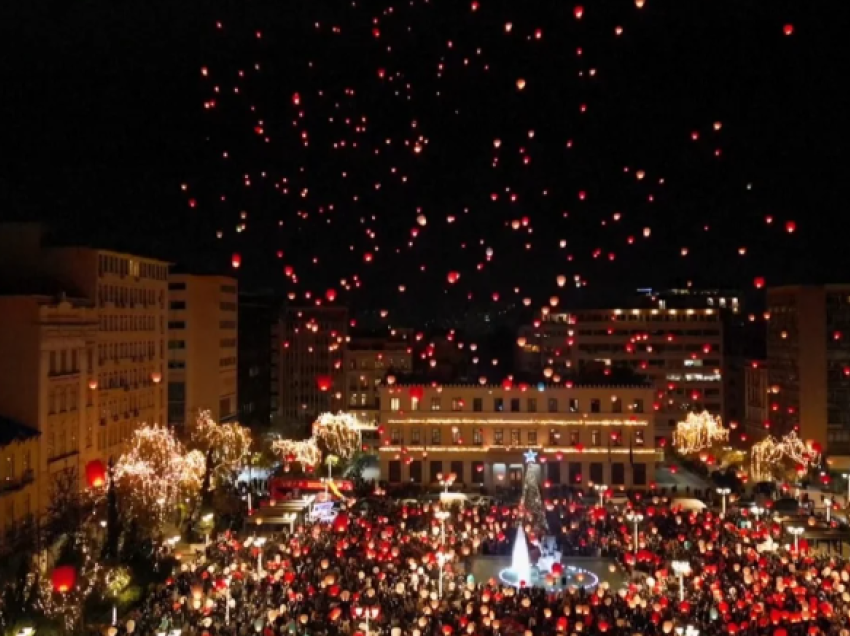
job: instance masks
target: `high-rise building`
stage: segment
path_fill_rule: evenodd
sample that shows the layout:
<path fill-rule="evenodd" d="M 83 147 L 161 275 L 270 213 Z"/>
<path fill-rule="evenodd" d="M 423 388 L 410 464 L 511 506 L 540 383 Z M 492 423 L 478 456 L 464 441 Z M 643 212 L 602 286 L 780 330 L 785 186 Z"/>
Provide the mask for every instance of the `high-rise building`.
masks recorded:
<path fill-rule="evenodd" d="M 380 387 L 387 376 L 396 374 L 403 376 L 412 373 L 412 349 L 409 341 L 410 333 L 402 332 L 396 337 L 352 337 L 345 351 L 345 368 L 346 372 L 344 409 L 355 416 L 363 423 L 372 426 L 378 426 L 381 408 L 380 399 Z M 363 432 L 364 445 L 377 446 L 379 440 L 370 429 Z"/>
<path fill-rule="evenodd" d="M 168 283 L 168 423 L 179 427 L 193 421 L 200 410 L 208 410 L 214 420 L 220 422 L 236 419 L 238 414 L 237 381 L 238 321 L 238 286 L 234 277 L 182 274 L 171 274 Z"/>
<path fill-rule="evenodd" d="M 57 476 L 64 472 L 77 477 L 83 486 L 86 465 L 90 461 L 106 458 L 110 452 L 109 425 L 101 413 L 97 349 L 99 321 L 91 302 L 46 295 L 0 295 L 0 314 L 3 327 L 0 334 L 0 414 L 34 432 L 38 450 L 25 463 L 37 484 L 29 509 L 34 515 L 43 512 Z"/>
<path fill-rule="evenodd" d="M 246 426 L 265 428 L 270 425 L 272 410 L 271 394 L 273 353 L 277 353 L 277 347 L 273 341 L 273 332 L 272 328 L 277 316 L 274 296 L 270 293 L 252 293 L 240 292 L 239 298 L 238 339 L 238 390 L 240 422 Z"/>
<path fill-rule="evenodd" d="M 840 467 L 842 457 L 846 457 L 846 467 L 850 465 L 850 285 L 828 285 L 819 287 L 797 286 L 770 288 L 767 293 L 769 319 L 767 323 L 767 358 L 770 410 L 770 428 L 778 435 L 797 429 L 802 440 L 819 443 L 827 452 L 834 468 Z"/>
<path fill-rule="evenodd" d="M 6 224 L 0 227 L 0 278 L 25 289 L 27 284 L 45 280 L 55 281 L 70 298 L 82 298 L 93 304 L 93 318 L 97 323 L 95 360 L 90 368 L 96 369 L 97 376 L 91 379 L 98 393 L 99 427 L 95 435 L 104 460 L 118 455 L 136 428 L 144 423 L 166 423 L 166 374 L 165 353 L 168 262 L 99 248 L 56 246 L 46 244 L 41 226 L 30 224 Z M 64 333 L 60 324 L 56 332 Z"/>
<path fill-rule="evenodd" d="M 724 365 L 723 326 L 719 309 L 711 307 L 691 308 L 674 308 L 663 305 L 649 308 L 577 310 L 566 313 L 549 312 L 533 324 L 520 329 L 519 338 L 518 367 L 523 372 L 537 374 L 554 374 L 597 369 L 628 368 L 650 380 L 655 390 L 655 433 L 668 438 L 687 411 L 705 409 L 718 416 L 724 412 L 722 375 Z"/>
<path fill-rule="evenodd" d="M 766 435 L 771 433 L 770 428 L 770 413 L 769 409 L 770 387 L 768 380 L 768 371 L 766 361 L 762 360 L 750 360 L 744 367 L 745 399 L 745 414 L 743 422 L 743 433 L 753 440 L 758 441 Z"/>
<path fill-rule="evenodd" d="M 483 386 L 479 384 L 430 386 L 398 385 L 380 387 L 381 421 L 384 428 L 382 443 L 379 451 L 381 478 L 392 484 L 439 485 L 440 480 L 452 475 L 457 486 L 485 486 L 490 490 L 505 487 L 521 488 L 526 453 L 530 451 L 543 466 L 546 485 L 584 486 L 606 484 L 614 488 L 645 488 L 652 484 L 656 460 L 652 412 L 653 390 L 648 386 L 620 386 L 528 387 L 510 385 Z"/>
<path fill-rule="evenodd" d="M 348 310 L 341 307 L 315 307 L 287 307 L 277 327 L 277 373 L 273 373 L 272 383 L 276 385 L 277 413 L 282 427 L 290 434 L 309 434 L 311 425 L 320 413 L 344 409 L 345 378 L 344 358 L 348 326 Z"/>

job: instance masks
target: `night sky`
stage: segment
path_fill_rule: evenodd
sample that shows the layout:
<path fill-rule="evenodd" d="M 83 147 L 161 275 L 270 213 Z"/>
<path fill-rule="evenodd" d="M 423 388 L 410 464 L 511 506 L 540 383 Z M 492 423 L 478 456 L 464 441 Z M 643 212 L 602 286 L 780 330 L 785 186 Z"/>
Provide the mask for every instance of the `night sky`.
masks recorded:
<path fill-rule="evenodd" d="M 339 0 L 130 1 L 98 0 L 51 4 L 36 0 L 0 8 L 0 116 L 0 218 L 50 221 L 69 238 L 156 255 L 190 268 L 236 273 L 245 287 L 270 286 L 308 303 L 332 289 L 337 303 L 430 313 L 469 305 L 506 309 L 530 297 L 537 308 L 555 294 L 564 307 L 591 290 L 664 285 L 684 281 L 752 289 L 754 277 L 763 276 L 769 285 L 790 282 L 848 282 L 842 187 L 847 180 L 848 101 L 844 2 L 646 0 L 642 9 L 632 0 L 574 2 L 481 0 L 346 3 Z"/>

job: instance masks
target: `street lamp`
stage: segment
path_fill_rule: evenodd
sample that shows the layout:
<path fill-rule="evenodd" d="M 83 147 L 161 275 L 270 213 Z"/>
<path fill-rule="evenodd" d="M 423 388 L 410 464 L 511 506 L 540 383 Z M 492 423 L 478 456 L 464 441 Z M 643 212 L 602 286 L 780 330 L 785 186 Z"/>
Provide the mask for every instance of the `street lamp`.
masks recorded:
<path fill-rule="evenodd" d="M 716 492 L 721 495 L 722 499 L 722 509 L 721 514 L 724 518 L 726 515 L 726 502 L 727 496 L 731 493 L 731 489 L 727 487 L 720 488 L 716 488 Z"/>
<path fill-rule="evenodd" d="M 228 575 L 225 579 L 225 621 L 226 625 L 230 625 L 230 598 L 231 600 L 230 591 L 231 577 Z"/>
<path fill-rule="evenodd" d="M 263 576 L 262 559 L 263 553 L 262 549 L 265 544 L 267 540 L 266 537 L 258 537 L 253 540 L 254 545 L 258 548 L 258 553 L 257 570 L 259 576 Z"/>
<path fill-rule="evenodd" d="M 672 568 L 678 577 L 679 585 L 679 598 L 680 602 L 684 601 L 684 576 L 692 570 L 689 562 L 681 560 L 674 560 L 672 563 Z"/>
<path fill-rule="evenodd" d="M 213 524 L 214 514 L 211 512 L 203 515 L 201 519 L 205 528 L 205 547 L 208 547 L 210 542 L 210 530 Z"/>
<path fill-rule="evenodd" d="M 799 536 L 803 534 L 804 530 L 803 526 L 790 526 L 786 529 L 790 534 L 794 536 L 794 548 L 795 552 L 799 552 Z"/>
<path fill-rule="evenodd" d="M 443 566 L 449 559 L 449 555 L 441 551 L 437 552 L 437 558 L 439 566 L 438 589 L 438 598 L 442 599 L 443 589 Z"/>
<path fill-rule="evenodd" d="M 639 513 L 633 513 L 631 512 L 626 515 L 626 518 L 634 524 L 634 552 L 637 553 L 638 551 L 638 527 L 639 523 L 644 519 L 643 515 Z"/>
<path fill-rule="evenodd" d="M 823 500 L 826 510 L 826 522 L 830 524 L 831 518 L 831 513 L 832 501 L 830 498 L 826 498 Z"/>
<path fill-rule="evenodd" d="M 761 514 L 765 512 L 765 509 L 758 506 L 752 506 L 751 510 L 755 517 L 757 522 L 759 521 L 759 518 Z"/>
<path fill-rule="evenodd" d="M 845 480 L 847 480 L 848 489 L 847 494 L 847 505 L 850 506 L 850 473 L 843 473 L 842 476 Z"/>
<path fill-rule="evenodd" d="M 435 517 L 441 522 L 441 543 L 444 547 L 446 542 L 445 523 L 447 518 L 449 518 L 450 514 L 448 511 L 443 510 L 439 510 L 435 513 Z"/>
<path fill-rule="evenodd" d="M 362 606 L 358 605 L 353 608 L 354 616 L 358 619 L 365 618 L 366 629 L 365 636 L 369 636 L 370 630 L 370 619 L 375 620 L 380 614 L 380 606 Z"/>
<path fill-rule="evenodd" d="M 601 504 L 604 508 L 605 502 L 605 495 L 607 491 L 608 487 L 606 484 L 594 484 L 594 488 L 597 492 L 599 496 Z"/>

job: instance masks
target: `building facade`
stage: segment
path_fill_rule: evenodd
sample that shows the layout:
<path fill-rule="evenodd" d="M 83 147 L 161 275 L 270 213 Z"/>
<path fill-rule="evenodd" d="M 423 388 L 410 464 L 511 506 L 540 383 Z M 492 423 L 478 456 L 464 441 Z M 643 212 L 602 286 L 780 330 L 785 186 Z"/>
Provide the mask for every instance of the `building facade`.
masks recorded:
<path fill-rule="evenodd" d="M 272 326 L 276 317 L 274 297 L 269 293 L 250 293 L 240 292 L 238 318 L 238 357 L 239 361 L 237 377 L 240 423 L 255 428 L 266 428 L 270 426 L 272 409 L 271 399 L 272 369 L 272 352 L 277 349 L 273 340 Z"/>
<path fill-rule="evenodd" d="M 37 494 L 31 501 L 30 511 L 36 514 L 44 511 L 54 483 L 62 473 L 76 476 L 84 487 L 86 465 L 90 461 L 107 457 L 110 451 L 107 435 L 108 425 L 104 420 L 100 403 L 98 346 L 99 326 L 97 311 L 90 302 L 45 296 L 0 296 L 0 311 L 3 327 L 0 336 L 0 414 L 35 432 L 35 438 L 27 441 L 38 446 L 37 452 L 31 454 L 32 460 L 23 462 L 33 473 Z"/>
<path fill-rule="evenodd" d="M 109 250 L 86 247 L 51 246 L 45 242 L 43 228 L 36 224 L 4 224 L 0 229 L 0 277 L 5 284 L 25 285 L 48 279 L 64 290 L 68 297 L 83 298 L 92 303 L 98 324 L 95 355 L 97 376 L 94 381 L 98 394 L 99 426 L 95 435 L 98 447 L 102 447 L 104 460 L 119 455 L 135 429 L 144 423 L 166 423 L 166 387 L 167 375 L 165 353 L 168 262 Z"/>
<path fill-rule="evenodd" d="M 344 307 L 290 307 L 285 309 L 276 330 L 277 351 L 275 355 L 277 363 L 277 372 L 273 374 L 273 396 L 277 401 L 277 415 L 286 434 L 309 436 L 312 424 L 320 413 L 331 411 L 336 412 L 344 408 L 346 371 L 344 365 L 345 348 L 348 330 L 348 312 Z"/>
<path fill-rule="evenodd" d="M 518 340 L 518 365 L 521 371 L 542 374 L 550 369 L 553 373 L 576 372 L 592 368 L 626 367 L 650 380 L 655 390 L 654 413 L 656 435 L 670 437 L 677 423 L 691 410 L 697 411 L 705 409 L 716 415 L 724 413 L 722 373 L 724 365 L 723 340 L 723 326 L 718 309 L 639 308 L 635 309 L 585 310 L 568 313 L 548 313 L 534 324 L 521 328 Z"/>
<path fill-rule="evenodd" d="M 382 440 L 379 454 L 381 478 L 392 484 L 439 485 L 440 478 L 453 473 L 456 483 L 468 487 L 485 486 L 489 491 L 521 485 L 524 453 L 530 449 L 538 454 L 538 461 L 545 462 L 544 475 L 548 483 L 582 487 L 594 484 L 605 484 L 617 488 L 646 488 L 653 482 L 656 459 L 653 411 L 653 390 L 649 387 L 529 387 L 465 385 L 429 386 L 382 386 L 380 390 Z"/>
<path fill-rule="evenodd" d="M 745 415 L 743 423 L 744 433 L 754 441 L 758 441 L 766 435 L 771 433 L 770 428 L 770 414 L 769 407 L 770 389 L 767 365 L 764 360 L 751 360 L 744 366 L 745 398 Z"/>
<path fill-rule="evenodd" d="M 820 444 L 836 467 L 850 467 L 850 285 L 829 285 L 817 287 L 800 286 L 769 288 L 767 295 L 769 318 L 767 325 L 767 363 L 770 392 L 770 426 L 778 435 L 797 429 L 802 439 Z"/>
<path fill-rule="evenodd" d="M 11 419 L 0 416 L 0 553 L 13 546 L 20 533 L 29 531 L 39 512 L 38 471 L 40 443 L 38 431 Z"/>
<path fill-rule="evenodd" d="M 192 422 L 200 410 L 209 410 L 215 421 L 236 420 L 238 413 L 237 369 L 238 357 L 238 282 L 232 277 L 171 274 L 168 283 L 168 423 L 180 427 Z"/>

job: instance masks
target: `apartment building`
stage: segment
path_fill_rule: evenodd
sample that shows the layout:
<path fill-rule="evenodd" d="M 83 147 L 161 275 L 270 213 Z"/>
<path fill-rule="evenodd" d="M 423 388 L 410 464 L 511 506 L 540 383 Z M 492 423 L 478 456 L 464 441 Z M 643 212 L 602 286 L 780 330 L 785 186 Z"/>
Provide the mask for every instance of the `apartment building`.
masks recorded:
<path fill-rule="evenodd" d="M 649 379 L 655 391 L 654 404 L 655 431 L 658 436 L 670 437 L 676 425 L 689 411 L 706 409 L 716 416 L 724 412 L 722 373 L 724 366 L 723 324 L 718 309 L 709 307 L 699 308 L 652 308 L 580 310 L 567 313 L 547 312 L 533 324 L 520 328 L 518 341 L 518 365 L 521 371 L 538 374 L 576 372 L 588 369 L 604 369 L 626 367 Z"/>
<path fill-rule="evenodd" d="M 743 423 L 743 433 L 756 442 L 772 432 L 770 428 L 770 412 L 769 407 L 770 387 L 766 360 L 751 360 L 744 366 L 745 398 L 745 415 Z"/>
<path fill-rule="evenodd" d="M 180 427 L 193 420 L 200 410 L 209 410 L 216 421 L 235 420 L 238 415 L 237 365 L 238 361 L 238 287 L 236 279 L 230 277 L 171 274 L 168 283 L 168 423 Z"/>
<path fill-rule="evenodd" d="M 0 553 L 14 544 L 14 540 L 21 533 L 29 531 L 27 526 L 33 522 L 38 513 L 39 499 L 36 480 L 39 461 L 39 432 L 10 418 L 0 416 Z"/>
<path fill-rule="evenodd" d="M 0 282 L 26 290 L 27 286 L 49 281 L 65 292 L 67 297 L 85 299 L 93 305 L 94 318 L 97 324 L 95 352 L 92 368 L 97 375 L 88 380 L 97 392 L 98 424 L 94 437 L 102 459 L 118 456 L 136 428 L 144 423 L 162 423 L 166 421 L 166 397 L 164 392 L 167 380 L 165 356 L 168 262 L 100 248 L 50 245 L 45 239 L 43 228 L 36 224 L 3 224 L 0 228 Z M 32 419 L 19 418 L 26 424 Z"/>
<path fill-rule="evenodd" d="M 285 309 L 276 328 L 276 349 L 273 361 L 276 365 L 272 378 L 272 392 L 277 414 L 289 434 L 295 435 L 300 434 L 309 435 L 312 424 L 320 413 L 331 411 L 335 412 L 344 408 L 346 372 L 344 365 L 345 349 L 348 330 L 348 310 L 341 307 L 290 307 Z"/>
<path fill-rule="evenodd" d="M 37 485 L 28 510 L 33 513 L 43 512 L 49 500 L 54 481 L 61 472 L 75 472 L 83 486 L 86 463 L 109 455 L 108 426 L 104 419 L 100 403 L 98 347 L 99 323 L 97 311 L 91 302 L 59 296 L 35 295 L 0 295 L 0 313 L 3 327 L 0 332 L 0 412 L 11 423 L 12 431 L 34 431 L 32 436 L 25 436 L 27 444 L 38 446 L 30 461 L 21 460 L 16 466 L 26 465 Z"/>
<path fill-rule="evenodd" d="M 566 387 L 514 385 L 507 381 L 501 385 L 398 386 L 383 384 L 379 390 L 383 431 L 380 452 L 381 478 L 392 484 L 438 485 L 441 478 L 453 473 L 456 484 L 494 489 L 521 486 L 525 452 L 531 449 L 544 464 L 544 475 L 547 483 L 580 486 L 604 484 L 617 488 L 646 488 L 652 483 L 656 461 L 652 387 L 645 386 L 596 386 Z"/>
<path fill-rule="evenodd" d="M 834 469 L 850 469 L 850 285 L 827 285 L 823 286 L 794 286 L 770 288 L 767 292 L 769 319 L 767 323 L 767 369 L 768 373 L 770 426 L 777 435 L 797 429 L 802 439 L 820 444 L 827 453 Z"/>

